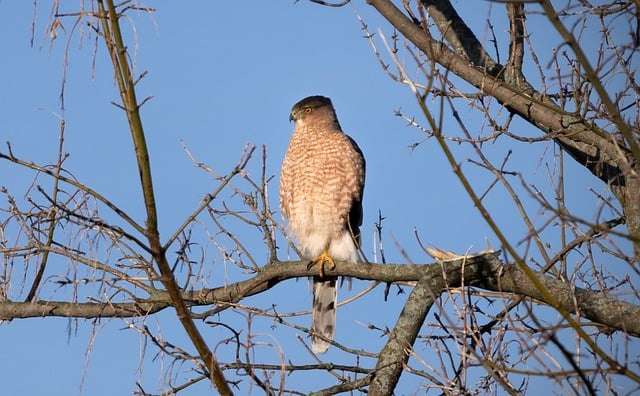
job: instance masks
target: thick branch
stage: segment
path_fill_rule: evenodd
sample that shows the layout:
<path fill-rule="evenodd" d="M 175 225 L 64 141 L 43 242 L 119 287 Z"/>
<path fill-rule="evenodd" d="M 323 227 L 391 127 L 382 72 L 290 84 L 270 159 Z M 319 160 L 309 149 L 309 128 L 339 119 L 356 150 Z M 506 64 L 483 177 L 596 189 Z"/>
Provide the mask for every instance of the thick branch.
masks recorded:
<path fill-rule="evenodd" d="M 513 86 L 530 91 L 531 87 L 527 82 L 522 70 L 524 55 L 524 23 L 526 16 L 523 3 L 508 3 L 507 6 L 510 28 L 509 58 L 505 70 L 504 80 Z"/>
<path fill-rule="evenodd" d="M 560 304 L 566 311 L 575 313 L 586 319 L 627 333 L 636 337 L 640 336 L 640 306 L 633 305 L 616 299 L 607 292 L 599 292 L 577 288 L 571 288 L 569 284 L 549 276 L 542 276 L 539 272 L 537 276 L 543 286 Z M 489 277 L 479 286 L 488 290 L 507 291 L 536 299 L 544 303 L 543 293 L 530 282 L 527 274 L 515 265 L 507 265 L 502 268 L 501 275 L 497 277 Z"/>
<path fill-rule="evenodd" d="M 433 305 L 438 296 L 433 290 L 443 290 L 446 286 L 446 280 L 442 278 L 424 278 L 419 281 L 409 296 L 393 330 L 390 332 L 388 341 L 382 350 L 376 366 L 375 376 L 369 388 L 369 395 L 391 395 L 397 384 L 412 350 L 415 341 L 427 314 Z"/>
<path fill-rule="evenodd" d="M 443 286 L 432 290 L 438 296 L 445 288 L 458 287 L 463 283 L 488 290 L 514 294 L 534 298 L 545 304 L 544 297 L 524 272 L 513 265 L 503 265 L 494 252 L 442 263 L 424 264 L 377 264 L 340 262 L 330 275 L 346 276 L 365 280 L 387 282 L 419 281 L 423 279 L 440 282 L 444 279 Z M 605 292 L 600 292 L 579 288 L 540 272 L 533 273 L 565 310 L 578 314 L 587 319 L 634 336 L 640 336 L 640 307 L 617 299 Z M 79 303 L 43 301 L 29 303 L 0 301 L 0 320 L 49 316 L 77 317 L 81 318 L 145 316 L 172 306 L 170 297 L 159 292 L 152 298 L 132 303 Z M 247 280 L 216 288 L 186 292 L 182 294 L 188 306 L 200 306 L 217 305 L 223 310 L 247 297 L 261 293 L 288 279 L 318 275 L 315 269 L 307 269 L 307 261 L 292 262 L 277 262 L 266 265 L 258 274 Z"/>
<path fill-rule="evenodd" d="M 587 156 L 581 162 L 598 176 L 608 182 L 615 182 L 620 176 L 620 171 L 614 174 L 600 170 L 593 166 L 596 162 L 621 170 L 623 174 L 631 174 L 631 163 L 628 150 L 618 144 L 610 135 L 593 125 L 588 125 L 579 117 L 566 112 L 539 93 L 527 95 L 498 78 L 491 77 L 482 69 L 470 64 L 468 60 L 458 55 L 441 42 L 433 39 L 407 17 L 390 0 L 368 0 L 368 2 L 409 40 L 425 54 L 442 66 L 476 87 L 486 94 L 494 97 L 510 109 L 548 134 Z M 594 163 L 590 165 L 586 161 L 590 159 Z"/>
<path fill-rule="evenodd" d="M 454 50 L 455 52 L 468 58 L 474 65 L 482 68 L 490 74 L 497 75 L 503 68 L 485 51 L 484 47 L 456 11 L 449 1 L 435 0 L 422 0 L 422 4 L 427 8 L 429 15 L 435 22 L 439 30 Z"/>
<path fill-rule="evenodd" d="M 0 321 L 17 319 L 51 317 L 86 318 L 116 318 L 139 317 L 151 315 L 171 306 L 168 296 L 166 301 L 155 301 L 149 300 L 139 303 L 115 303 L 103 302 L 97 303 L 93 302 L 87 303 L 60 301 L 50 301 L 18 302 L 4 301 L 0 302 Z"/>

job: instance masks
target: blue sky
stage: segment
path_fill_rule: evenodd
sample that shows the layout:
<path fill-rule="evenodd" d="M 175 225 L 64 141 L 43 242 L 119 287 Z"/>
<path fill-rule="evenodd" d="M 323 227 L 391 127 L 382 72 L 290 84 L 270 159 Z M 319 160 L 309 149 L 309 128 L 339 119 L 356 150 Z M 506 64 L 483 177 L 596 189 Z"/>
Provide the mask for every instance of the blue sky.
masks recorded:
<path fill-rule="evenodd" d="M 138 86 L 138 98 L 153 96 L 141 110 L 151 156 L 162 236 L 166 239 L 214 186 L 212 177 L 194 166 L 182 147 L 183 141 L 196 158 L 222 173 L 233 168 L 246 144 L 267 146 L 267 173 L 277 175 L 292 127 L 287 118 L 291 105 L 307 95 L 321 94 L 332 98 L 343 129 L 357 141 L 368 159 L 363 231 L 365 252 L 371 252 L 374 224 L 379 210 L 385 217 L 385 248 L 389 262 L 405 262 L 395 243 L 402 246 L 414 262 L 430 262 L 413 239 L 416 227 L 424 243 L 459 252 L 485 249 L 485 238 L 499 246 L 456 179 L 434 141 L 428 140 L 413 151 L 408 147 L 425 136 L 393 114 L 398 109 L 409 115 L 419 115 L 411 90 L 389 79 L 377 62 L 355 14 L 363 16 L 371 31 L 390 37 L 393 31 L 361 1 L 340 9 L 322 7 L 302 1 L 247 1 L 237 2 L 149 2 L 157 11 L 152 14 L 131 12 L 126 35 L 137 73 L 149 72 Z M 106 50 L 100 42 L 95 51 L 95 35 L 80 33 L 88 28 L 71 17 L 62 19 L 57 39 L 51 44 L 45 31 L 50 12 L 47 2 L 37 2 L 34 45 L 30 47 L 30 32 L 34 11 L 32 2 L 6 0 L 0 3 L 0 24 L 4 29 L 0 44 L 3 54 L 0 81 L 0 138 L 10 142 L 15 156 L 45 165 L 56 162 L 60 117 L 65 119 L 65 151 L 71 154 L 64 167 L 78 179 L 106 196 L 142 223 L 144 217 L 132 147 L 124 113 L 109 102 L 119 100 Z M 11 321 L 0 326 L 0 339 L 4 340 L 0 369 L 6 394 L 105 394 L 131 394 L 138 379 L 152 392 L 162 387 L 161 367 L 151 346 L 142 357 L 140 337 L 120 320 L 103 320 L 94 328 L 90 322 L 49 318 Z M 484 147 L 496 162 L 512 149 L 513 168 L 549 192 L 546 164 L 554 167 L 553 145 L 529 145 L 500 140 Z M 383 304 L 377 289 L 377 303 L 352 304 L 339 311 L 338 338 L 344 341 L 363 333 L 362 322 L 391 327 L 404 298 Z M 594 197 L 589 188 L 606 195 L 606 188 L 568 160 L 566 172 L 572 176 L 566 199 L 572 210 L 594 220 Z M 269 307 L 272 301 L 286 312 L 307 309 L 310 302 L 305 281 L 289 282 L 247 302 Z M 487 203 L 515 242 L 526 237 L 525 226 L 513 220 L 516 212 L 502 192 Z M 23 197 L 35 176 L 3 161 L 0 165 L 0 184 L 11 188 L 16 196 Z M 503 14 L 482 1 L 465 4 L 464 15 L 473 15 L 479 38 L 486 40 L 485 19 Z M 169 310 L 156 319 L 166 337 L 184 345 L 182 330 Z M 299 347 L 293 330 L 270 334 L 266 325 L 259 336 L 266 343 L 278 342 L 287 350 Z M 480 190 L 492 180 L 465 161 L 471 153 L 456 145 L 452 147 Z M 487 127 L 474 111 L 461 114 L 467 126 L 476 131 Z M 68 44 L 64 105 L 61 109 L 63 61 Z M 60 13 L 76 11 L 78 2 L 62 2 Z M 458 126 L 446 115 L 444 127 L 453 134 Z M 541 42 L 557 38 L 538 31 L 533 37 Z M 519 133 L 537 135 L 536 129 L 523 123 Z M 65 294 L 52 290 L 41 298 L 62 299 Z M 272 182 L 271 203 L 277 208 L 277 184 Z M 204 328 L 209 338 L 224 337 L 223 332 Z M 417 383 L 407 381 L 399 394 L 414 389 Z M 375 333 L 367 341 L 381 346 L 382 339 Z M 259 161 L 254 161 L 249 170 L 259 175 Z M 410 66 L 411 58 L 401 50 L 401 59 Z M 505 24 L 496 28 L 499 35 L 508 30 Z M 259 252 L 261 240 L 249 242 Z M 307 378 L 305 386 L 313 389 L 313 379 Z M 532 214 L 543 223 L 545 213 Z M 432 111 L 438 111 L 438 101 L 433 101 Z M 356 282 L 355 291 L 365 286 Z"/>

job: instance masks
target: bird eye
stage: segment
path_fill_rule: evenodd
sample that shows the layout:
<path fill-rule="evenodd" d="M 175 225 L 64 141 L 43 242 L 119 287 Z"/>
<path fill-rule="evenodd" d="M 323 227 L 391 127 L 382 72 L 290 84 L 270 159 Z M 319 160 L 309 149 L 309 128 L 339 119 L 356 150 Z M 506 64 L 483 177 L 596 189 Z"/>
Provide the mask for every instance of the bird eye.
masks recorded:
<path fill-rule="evenodd" d="M 310 107 L 306 107 L 305 109 L 304 107 L 304 112 L 308 114 L 312 112 L 312 108 Z"/>

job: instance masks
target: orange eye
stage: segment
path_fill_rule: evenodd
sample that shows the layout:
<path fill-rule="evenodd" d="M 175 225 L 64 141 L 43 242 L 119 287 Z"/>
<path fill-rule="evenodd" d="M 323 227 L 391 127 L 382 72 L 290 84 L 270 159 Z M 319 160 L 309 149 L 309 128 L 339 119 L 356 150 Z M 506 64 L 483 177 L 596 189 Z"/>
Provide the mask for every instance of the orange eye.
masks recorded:
<path fill-rule="evenodd" d="M 305 109 L 304 107 L 304 112 L 308 114 L 312 112 L 312 108 L 310 107 L 306 107 Z"/>

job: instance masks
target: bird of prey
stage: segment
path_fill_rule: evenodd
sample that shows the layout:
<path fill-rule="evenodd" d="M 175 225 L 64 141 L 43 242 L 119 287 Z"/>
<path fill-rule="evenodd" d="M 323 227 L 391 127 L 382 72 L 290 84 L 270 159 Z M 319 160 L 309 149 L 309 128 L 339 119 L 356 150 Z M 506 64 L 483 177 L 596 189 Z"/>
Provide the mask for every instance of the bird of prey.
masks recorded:
<path fill-rule="evenodd" d="M 335 268 L 334 260 L 357 262 L 363 213 L 362 203 L 365 180 L 365 159 L 356 142 L 342 131 L 330 98 L 322 96 L 310 96 L 294 104 L 290 114 L 290 120 L 296 123 L 282 166 L 280 181 L 280 204 L 289 229 L 296 239 L 303 258 L 311 260 L 309 265 L 318 265 L 318 275 L 313 277 L 313 296 L 311 336 L 313 352 L 325 353 L 335 332 L 337 293 L 337 277 L 326 274 L 325 265 L 330 269 Z"/>

